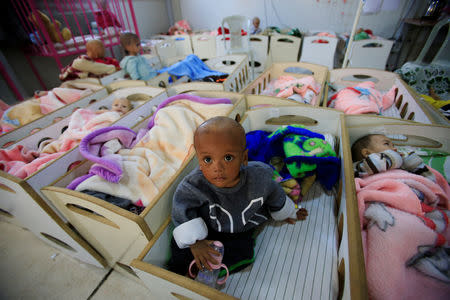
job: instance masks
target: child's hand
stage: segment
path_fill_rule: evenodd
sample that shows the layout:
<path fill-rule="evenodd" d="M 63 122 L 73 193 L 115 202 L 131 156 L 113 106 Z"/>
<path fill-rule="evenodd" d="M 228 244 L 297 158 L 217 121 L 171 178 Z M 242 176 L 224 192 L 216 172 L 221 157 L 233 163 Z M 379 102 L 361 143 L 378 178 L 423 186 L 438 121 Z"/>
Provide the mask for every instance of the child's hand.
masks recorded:
<path fill-rule="evenodd" d="M 210 246 L 214 242 L 211 240 L 201 240 L 190 246 L 191 251 L 194 257 L 196 264 L 199 269 L 200 270 L 204 270 L 205 268 L 211 271 L 212 269 L 208 263 L 208 261 L 212 263 L 213 264 L 217 264 L 218 262 L 211 255 L 211 254 L 219 256 L 221 254 Z"/>
<path fill-rule="evenodd" d="M 308 211 L 304 208 L 300 208 L 297 212 L 296 215 L 297 213 L 297 220 L 305 220 L 308 215 Z"/>
<path fill-rule="evenodd" d="M 297 219 L 293 219 L 289 218 L 284 221 L 288 223 L 291 224 L 295 224 L 297 220 L 305 220 L 308 215 L 308 213 L 306 209 L 305 208 L 301 208 L 297 211 L 296 216 L 297 214 Z"/>

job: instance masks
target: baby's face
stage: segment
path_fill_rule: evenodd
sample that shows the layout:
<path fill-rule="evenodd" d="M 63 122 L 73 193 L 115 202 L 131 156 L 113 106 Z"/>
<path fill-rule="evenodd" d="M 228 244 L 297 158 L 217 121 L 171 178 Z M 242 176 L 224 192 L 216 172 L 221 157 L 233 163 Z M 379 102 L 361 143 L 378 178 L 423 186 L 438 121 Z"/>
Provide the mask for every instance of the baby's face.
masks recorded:
<path fill-rule="evenodd" d="M 140 52 L 141 48 L 141 44 L 139 40 L 134 40 L 136 41 L 133 41 L 124 48 L 128 51 L 128 55 L 135 56 Z"/>
<path fill-rule="evenodd" d="M 232 138 L 232 135 L 227 135 L 214 132 L 209 133 L 202 133 L 197 136 L 195 146 L 200 168 L 203 174 L 208 181 L 215 186 L 222 188 L 235 186 L 239 181 L 239 174 L 241 165 L 246 165 L 248 160 L 247 152 L 241 143 L 237 142 L 239 139 Z"/>
<path fill-rule="evenodd" d="M 371 137 L 369 146 L 366 148 L 370 151 L 370 155 L 372 153 L 378 153 L 387 150 L 392 150 L 397 151 L 397 150 L 394 146 L 394 145 L 390 139 L 383 135 L 375 135 Z"/>
<path fill-rule="evenodd" d="M 254 27 L 258 28 L 260 24 L 260 20 L 255 18 L 254 20 L 253 18 L 253 23 Z"/>
<path fill-rule="evenodd" d="M 92 59 L 103 58 L 104 56 L 104 48 L 101 46 L 97 44 L 88 44 L 86 50 L 87 56 L 91 58 Z"/>
<path fill-rule="evenodd" d="M 122 115 L 129 111 L 131 107 L 130 102 L 126 99 L 119 98 L 119 99 L 114 100 L 113 104 L 112 105 L 112 111 L 115 111 Z"/>

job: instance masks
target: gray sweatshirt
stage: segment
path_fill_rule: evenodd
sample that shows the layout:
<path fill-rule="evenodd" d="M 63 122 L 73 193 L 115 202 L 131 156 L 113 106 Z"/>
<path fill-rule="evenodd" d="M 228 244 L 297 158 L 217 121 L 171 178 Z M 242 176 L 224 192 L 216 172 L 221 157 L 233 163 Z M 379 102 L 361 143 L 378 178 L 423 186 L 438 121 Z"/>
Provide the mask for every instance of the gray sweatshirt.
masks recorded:
<path fill-rule="evenodd" d="M 233 233 L 244 232 L 261 224 L 271 217 L 276 220 L 283 220 L 287 218 L 296 219 L 296 210 L 293 202 L 286 195 L 281 186 L 272 179 L 273 171 L 268 165 L 260 162 L 249 162 L 248 166 L 241 167 L 239 184 L 230 188 L 219 188 L 209 183 L 198 168 L 185 177 L 177 188 L 173 198 L 172 219 L 175 226 L 173 236 L 179 248 L 186 248 L 198 241 L 206 238 L 208 234 L 208 227 L 218 232 Z"/>

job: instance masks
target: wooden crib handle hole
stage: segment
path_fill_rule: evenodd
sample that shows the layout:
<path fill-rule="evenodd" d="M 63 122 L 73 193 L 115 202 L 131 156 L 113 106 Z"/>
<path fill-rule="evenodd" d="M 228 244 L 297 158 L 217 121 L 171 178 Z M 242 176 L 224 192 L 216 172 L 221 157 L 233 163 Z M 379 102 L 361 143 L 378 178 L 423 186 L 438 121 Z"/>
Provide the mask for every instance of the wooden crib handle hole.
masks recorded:
<path fill-rule="evenodd" d="M 2 183 L 0 183 L 0 189 L 10 193 L 16 194 L 16 191 Z"/>
<path fill-rule="evenodd" d="M 237 64 L 236 63 L 235 61 L 231 60 L 223 60 L 222 63 L 223 64 L 228 66 L 233 65 Z"/>
<path fill-rule="evenodd" d="M 311 70 L 305 68 L 299 67 L 288 67 L 283 71 L 286 73 L 301 74 L 310 75 L 314 75 L 314 72 Z"/>
<path fill-rule="evenodd" d="M 426 137 L 413 135 L 403 134 L 406 138 L 407 139 L 402 140 L 394 138 L 392 138 L 394 145 L 399 146 L 406 146 L 419 147 L 436 148 L 440 148 L 442 147 L 442 143 L 433 139 Z"/>
<path fill-rule="evenodd" d="M 257 68 L 261 66 L 261 63 L 257 61 L 253 61 L 253 66 L 253 67 Z M 250 62 L 249 61 L 249 66 L 252 66 L 252 63 Z"/>
<path fill-rule="evenodd" d="M 120 230 L 120 228 L 117 224 L 103 216 L 103 215 L 97 213 L 89 209 L 76 204 L 68 203 L 66 205 L 67 209 L 68 209 L 73 212 L 84 216 L 96 221 L 115 228 Z"/>
<path fill-rule="evenodd" d="M 176 298 L 180 300 L 193 300 L 190 298 L 177 293 L 173 292 L 169 293 Z"/>
<path fill-rule="evenodd" d="M 294 41 L 287 38 L 281 38 L 276 40 L 278 41 L 276 42 L 287 43 L 294 43 Z"/>
<path fill-rule="evenodd" d="M 130 101 L 147 101 L 153 98 L 149 95 L 148 94 L 140 93 L 135 93 L 137 94 L 132 94 L 127 96 L 126 98 Z"/>
<path fill-rule="evenodd" d="M 0 208 L 0 215 L 2 215 L 8 218 L 14 218 L 14 216 L 10 213 Z"/>
<path fill-rule="evenodd" d="M 308 126 L 313 126 L 318 124 L 318 121 L 314 119 L 305 116 L 293 115 L 285 115 L 277 117 L 269 118 L 265 123 L 269 125 L 283 125 L 296 124 L 300 124 Z"/>
<path fill-rule="evenodd" d="M 379 81 L 378 79 L 369 75 L 363 74 L 354 74 L 342 78 L 343 81 L 356 81 L 354 82 L 370 81 L 376 83 L 380 82 Z"/>
<path fill-rule="evenodd" d="M 344 258 L 342 258 L 339 264 L 338 269 L 338 277 L 339 293 L 337 299 L 341 300 L 343 296 L 344 289 L 345 283 L 345 263 Z"/>
<path fill-rule="evenodd" d="M 74 248 L 69 245 L 61 240 L 53 236 L 43 232 L 40 233 L 40 234 L 47 239 L 52 242 L 56 244 L 61 247 L 74 252 L 77 252 Z"/>
<path fill-rule="evenodd" d="M 371 42 L 373 43 L 369 43 L 362 46 L 364 48 L 378 48 L 383 47 L 383 45 L 379 43 L 375 43 Z"/>

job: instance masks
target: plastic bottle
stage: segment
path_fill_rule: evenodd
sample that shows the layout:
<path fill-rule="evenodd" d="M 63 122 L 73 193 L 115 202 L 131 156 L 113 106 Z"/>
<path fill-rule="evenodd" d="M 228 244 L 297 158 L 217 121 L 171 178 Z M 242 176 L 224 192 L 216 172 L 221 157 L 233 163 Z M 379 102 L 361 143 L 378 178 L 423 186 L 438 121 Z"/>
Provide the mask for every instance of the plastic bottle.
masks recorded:
<path fill-rule="evenodd" d="M 200 270 L 195 278 L 195 280 L 202 283 L 215 288 L 219 285 L 224 284 L 228 277 L 228 270 L 226 266 L 222 262 L 223 257 L 224 253 L 224 248 L 223 244 L 219 241 L 214 241 L 211 245 L 212 248 L 220 253 L 220 256 L 212 255 L 216 260 L 219 264 L 214 265 L 210 263 L 211 271 L 205 268 L 204 270 Z M 222 280 L 218 281 L 218 277 L 220 272 L 220 267 L 224 267 L 226 269 L 227 273 L 226 277 Z M 190 268 L 196 262 L 192 261 Z M 192 274 L 191 275 L 193 278 Z"/>

